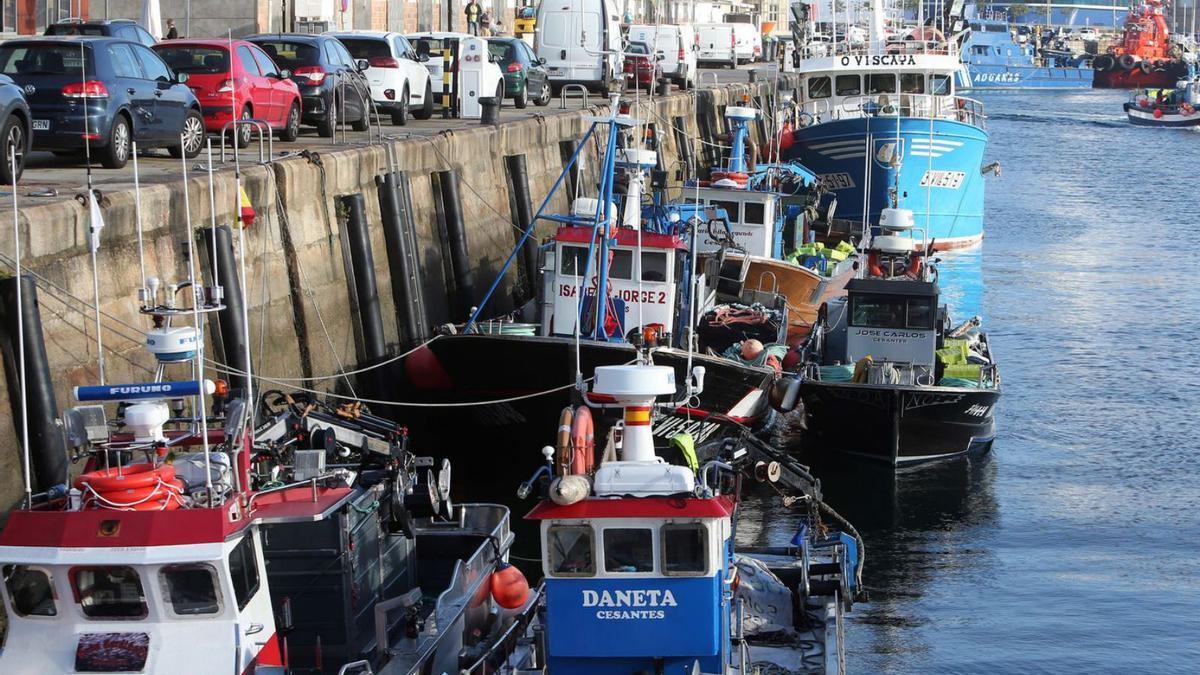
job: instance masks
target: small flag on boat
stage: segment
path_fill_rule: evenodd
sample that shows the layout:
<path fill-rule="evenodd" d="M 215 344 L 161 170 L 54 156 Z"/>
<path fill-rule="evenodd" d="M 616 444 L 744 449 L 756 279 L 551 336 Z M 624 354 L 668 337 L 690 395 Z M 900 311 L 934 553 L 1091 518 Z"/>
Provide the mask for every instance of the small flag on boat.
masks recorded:
<path fill-rule="evenodd" d="M 240 218 L 244 227 L 252 226 L 256 217 L 256 213 L 252 205 L 244 186 L 239 186 L 240 196 Z"/>
<path fill-rule="evenodd" d="M 91 250 L 98 250 L 100 241 L 100 234 L 105 224 L 94 190 L 89 190 L 88 195 L 88 203 L 90 223 L 90 238 Z"/>

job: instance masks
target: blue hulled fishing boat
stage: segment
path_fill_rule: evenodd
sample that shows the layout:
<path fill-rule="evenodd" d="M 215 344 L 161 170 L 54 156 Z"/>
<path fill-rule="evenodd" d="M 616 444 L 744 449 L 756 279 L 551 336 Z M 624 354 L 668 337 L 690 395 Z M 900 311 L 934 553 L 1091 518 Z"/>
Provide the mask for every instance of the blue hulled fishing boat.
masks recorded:
<path fill-rule="evenodd" d="M 801 163 L 817 174 L 827 189 L 836 193 L 840 219 L 865 225 L 878 222 L 881 211 L 894 203 L 922 215 L 916 227 L 938 250 L 976 245 L 983 237 L 984 157 L 988 139 L 982 103 L 955 94 L 954 75 L 961 67 L 957 44 L 938 27 L 947 21 L 891 33 L 884 15 L 883 0 L 873 0 L 870 37 L 866 42 L 829 43 L 817 40 L 808 5 L 798 2 L 792 5 L 798 47 L 795 65 L 805 77 L 794 101 L 793 118 L 781 129 L 778 145 L 782 159 Z"/>
<path fill-rule="evenodd" d="M 955 77 L 958 90 L 1088 89 L 1092 87 L 1093 71 L 1085 55 L 1072 55 L 1069 51 L 1047 47 L 1038 49 L 1030 42 L 1023 43 L 1015 40 L 1007 21 L 990 19 L 971 19 L 970 31 L 961 49 L 962 67 Z"/>

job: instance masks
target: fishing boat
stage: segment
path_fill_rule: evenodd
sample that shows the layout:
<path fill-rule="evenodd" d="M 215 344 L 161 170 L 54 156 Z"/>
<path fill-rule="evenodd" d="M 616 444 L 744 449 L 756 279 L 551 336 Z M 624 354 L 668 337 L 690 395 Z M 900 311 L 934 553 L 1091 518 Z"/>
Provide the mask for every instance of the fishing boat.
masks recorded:
<path fill-rule="evenodd" d="M 491 297 L 537 222 L 551 221 L 557 228 L 542 246 L 540 292 L 533 323 L 481 319 L 488 300 L 484 298 L 466 325 L 451 328 L 404 359 L 392 390 L 398 400 L 419 400 L 436 406 L 420 409 L 427 423 L 447 414 L 464 434 L 492 434 L 510 430 L 509 442 L 530 442 L 530 421 L 551 417 L 584 395 L 583 385 L 597 367 L 632 362 L 641 346 L 651 345 L 654 363 L 675 369 L 677 407 L 659 429 L 662 434 L 690 433 L 697 442 L 747 427 L 766 428 L 772 417 L 767 394 L 783 367 L 776 353 L 766 347 L 785 342 L 788 306 L 780 295 L 743 288 L 734 294 L 717 294 L 716 276 L 698 262 L 695 249 L 698 228 L 706 227 L 700 216 L 658 224 L 641 220 L 646 173 L 657 164 L 655 151 L 621 145 L 638 121 L 620 112 L 618 96 L 613 95 L 610 113 L 595 118 L 580 144 L 602 133 L 598 196 L 575 198 L 569 214 L 547 213 L 548 195 L 487 294 Z M 726 323 L 727 330 L 702 334 L 697 329 L 709 314 L 722 309 L 736 312 L 740 320 Z M 576 153 L 553 188 L 557 191 L 579 157 Z M 601 415 L 597 425 L 601 434 L 608 433 L 611 416 Z"/>
<path fill-rule="evenodd" d="M 842 673 L 844 669 L 844 616 L 859 595 L 862 547 L 852 527 L 824 504 L 812 476 L 804 476 L 809 489 L 783 498 L 783 508 L 799 509 L 801 526 L 777 547 L 746 548 L 736 545 L 739 498 L 758 480 L 776 481 L 784 470 L 780 465 L 743 459 L 749 454 L 739 442 L 707 460 L 692 455 L 668 461 L 652 429 L 659 414 L 654 399 L 664 397 L 669 415 L 676 387 L 673 369 L 643 362 L 596 368 L 592 393 L 614 401 L 623 408 L 620 439 L 606 447 L 594 446 L 584 429 L 561 434 L 559 445 L 542 450 L 543 464 L 518 493 L 539 500 L 526 517 L 540 527 L 542 584 L 523 621 L 513 621 L 510 639 L 491 643 L 476 660 L 457 672 L 517 674 L 658 673 L 750 674 L 759 672 Z M 584 406 L 573 411 L 575 419 L 590 418 Z"/>
<path fill-rule="evenodd" d="M 1190 38 L 1171 34 L 1163 6 L 1163 0 L 1142 0 L 1131 5 L 1125 21 L 1121 40 L 1093 59 L 1094 74 L 1093 83 L 1094 88 L 1123 88 L 1127 89 L 1172 87 L 1177 80 L 1192 77 L 1196 74 L 1197 55 L 1194 41 Z"/>
<path fill-rule="evenodd" d="M 939 304 L 936 262 L 928 249 L 912 251 L 913 214 L 902 208 L 885 209 L 880 225 L 884 234 L 873 238 L 861 276 L 847 283 L 846 296 L 827 303 L 809 341 L 803 347 L 800 390 L 807 426 L 803 439 L 805 450 L 819 455 L 837 452 L 878 461 L 897 468 L 959 456 L 988 453 L 995 437 L 995 408 L 1001 394 L 1001 380 L 986 334 L 980 331 L 978 317 L 953 327 L 945 306 Z"/>
<path fill-rule="evenodd" d="M 988 138 L 984 108 L 981 102 L 955 94 L 954 77 L 961 67 L 957 33 L 945 34 L 939 26 L 955 27 L 960 18 L 949 13 L 933 22 L 886 37 L 889 25 L 884 15 L 884 0 L 872 0 L 870 39 L 865 44 L 814 42 L 815 24 L 808 4 L 792 2 L 793 28 L 798 46 L 796 69 L 803 74 L 791 119 L 784 127 L 777 142 L 782 158 L 800 163 L 815 172 L 826 188 L 836 194 L 840 218 L 858 223 L 862 229 L 878 221 L 881 211 L 893 203 L 889 192 L 895 189 L 905 206 L 922 215 L 919 225 L 938 250 L 976 245 L 983 237 L 984 175 L 994 167 L 983 164 Z"/>
<path fill-rule="evenodd" d="M 1143 89 L 1135 91 L 1131 94 L 1130 100 L 1124 103 L 1124 109 L 1130 122 L 1134 125 L 1170 128 L 1193 127 L 1200 126 L 1200 114 L 1197 110 L 1200 105 L 1200 79 L 1179 81 L 1174 89 Z"/>
<path fill-rule="evenodd" d="M 961 48 L 962 67 L 956 74 L 956 84 L 959 91 L 1050 89 L 1079 89 L 1092 87 L 1093 74 L 1085 55 L 1075 55 L 1061 49 L 1037 48 L 1030 42 L 1017 42 L 1007 21 L 987 18 L 972 18 L 969 23 L 969 32 Z"/>
<path fill-rule="evenodd" d="M 404 427 L 373 415 L 354 400 L 334 406 L 303 394 L 268 391 L 257 397 L 248 369 L 240 385 L 207 378 L 206 324 L 218 316 L 224 335 L 249 346 L 244 317 L 235 308 L 246 279 L 219 276 L 235 266 L 228 227 L 199 231 L 214 240 L 213 278 L 203 284 L 191 237 L 186 238 L 186 273 L 172 281 L 143 276 L 138 301 L 153 380 L 121 383 L 102 382 L 73 390 L 79 404 L 64 412 L 58 433 L 42 434 L 35 445 L 24 432 L 25 497 L 0 532 L 0 591 L 7 617 L 7 638 L 0 656 L 0 671 L 12 675 L 55 673 L 334 673 L 346 662 L 376 664 L 376 642 L 398 630 L 407 637 L 388 662 L 401 673 L 454 671 L 463 644 L 490 634 L 490 617 L 500 611 L 489 587 L 493 576 L 503 574 L 512 537 L 507 507 L 490 504 L 452 504 L 449 465 L 410 452 Z M 5 317 L 17 316 L 19 394 L 48 419 L 20 415 L 24 430 L 57 417 L 36 306 L 34 278 L 21 276 L 18 250 L 17 310 L 6 304 Z M 67 457 L 83 466 L 75 479 L 68 479 Z"/>

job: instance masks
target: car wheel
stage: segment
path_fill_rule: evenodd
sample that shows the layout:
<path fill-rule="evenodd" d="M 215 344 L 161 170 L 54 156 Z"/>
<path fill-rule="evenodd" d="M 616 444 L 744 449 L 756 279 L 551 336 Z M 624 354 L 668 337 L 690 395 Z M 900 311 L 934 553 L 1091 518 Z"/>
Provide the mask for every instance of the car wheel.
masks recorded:
<path fill-rule="evenodd" d="M 392 113 L 391 118 L 392 124 L 398 126 L 403 126 L 407 124 L 409 113 L 409 98 L 410 94 L 407 83 L 403 89 L 398 105 L 398 108 Z"/>
<path fill-rule="evenodd" d="M 427 80 L 425 90 L 425 94 L 422 108 L 413 112 L 413 116 L 417 119 L 422 120 L 426 120 L 432 118 L 434 103 L 431 82 Z"/>
<path fill-rule="evenodd" d="M 318 129 L 318 136 L 326 138 L 332 138 L 336 132 L 337 122 L 337 102 L 336 98 L 332 98 L 326 112 L 325 118 L 317 125 Z"/>
<path fill-rule="evenodd" d="M 535 100 L 535 104 L 540 107 L 548 106 L 551 101 L 552 95 L 550 86 L 548 82 L 543 82 L 542 88 L 539 97 Z"/>
<path fill-rule="evenodd" d="M 529 81 L 526 79 L 519 94 L 513 99 L 515 107 L 519 109 L 523 109 L 527 107 L 529 102 Z"/>
<path fill-rule="evenodd" d="M 495 97 L 497 101 L 497 107 L 500 108 L 502 107 L 504 98 L 504 82 L 502 78 L 497 87 Z"/>
<path fill-rule="evenodd" d="M 129 121 L 124 114 L 118 114 L 113 123 L 108 144 L 102 151 L 102 163 L 105 168 L 114 169 L 119 169 L 125 166 L 130 156 L 131 144 L 131 129 Z"/>
<path fill-rule="evenodd" d="M 234 142 L 235 147 L 239 148 L 245 148 L 249 146 L 252 140 L 254 132 L 252 125 L 248 124 L 237 124 L 233 130 Z M 248 105 L 241 110 L 240 119 L 244 120 L 251 119 L 252 112 Z"/>
<path fill-rule="evenodd" d="M 16 115 L 10 115 L 0 131 L 0 136 L 3 140 L 3 157 L 0 161 L 0 178 L 5 186 L 11 186 L 22 175 L 28 141 L 24 125 Z"/>
<path fill-rule="evenodd" d="M 292 102 L 285 126 L 280 135 L 281 140 L 287 142 L 294 142 L 299 137 L 300 117 L 300 107 L 298 102 Z"/>
<path fill-rule="evenodd" d="M 351 125 L 352 130 L 360 132 L 367 131 L 370 127 L 370 120 L 372 112 L 372 108 L 371 101 L 367 98 L 363 98 L 361 102 L 361 109 L 362 113 L 359 119 L 353 122 Z"/>
<path fill-rule="evenodd" d="M 205 136 L 205 129 L 203 119 L 199 111 L 189 110 L 184 122 L 181 134 L 181 144 L 168 148 L 169 154 L 175 158 L 185 157 L 190 159 L 197 157 L 200 153 L 204 144 Z"/>

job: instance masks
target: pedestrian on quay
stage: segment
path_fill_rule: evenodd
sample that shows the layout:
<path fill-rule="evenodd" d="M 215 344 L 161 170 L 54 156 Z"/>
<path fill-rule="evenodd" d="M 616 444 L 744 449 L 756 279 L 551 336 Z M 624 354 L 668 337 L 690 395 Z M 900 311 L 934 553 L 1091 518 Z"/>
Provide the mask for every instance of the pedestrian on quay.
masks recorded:
<path fill-rule="evenodd" d="M 174 19 L 168 18 L 166 21 L 166 25 L 168 29 L 167 33 L 163 39 L 171 40 L 180 38 L 175 24 Z"/>
<path fill-rule="evenodd" d="M 480 36 L 480 20 L 482 13 L 482 8 L 475 0 L 471 0 L 465 9 L 465 13 L 468 26 L 468 33 L 474 36 Z"/>
<path fill-rule="evenodd" d="M 490 13 L 485 10 L 480 15 L 480 27 L 481 29 L 480 34 L 486 37 L 492 35 L 491 28 L 491 20 Z"/>

